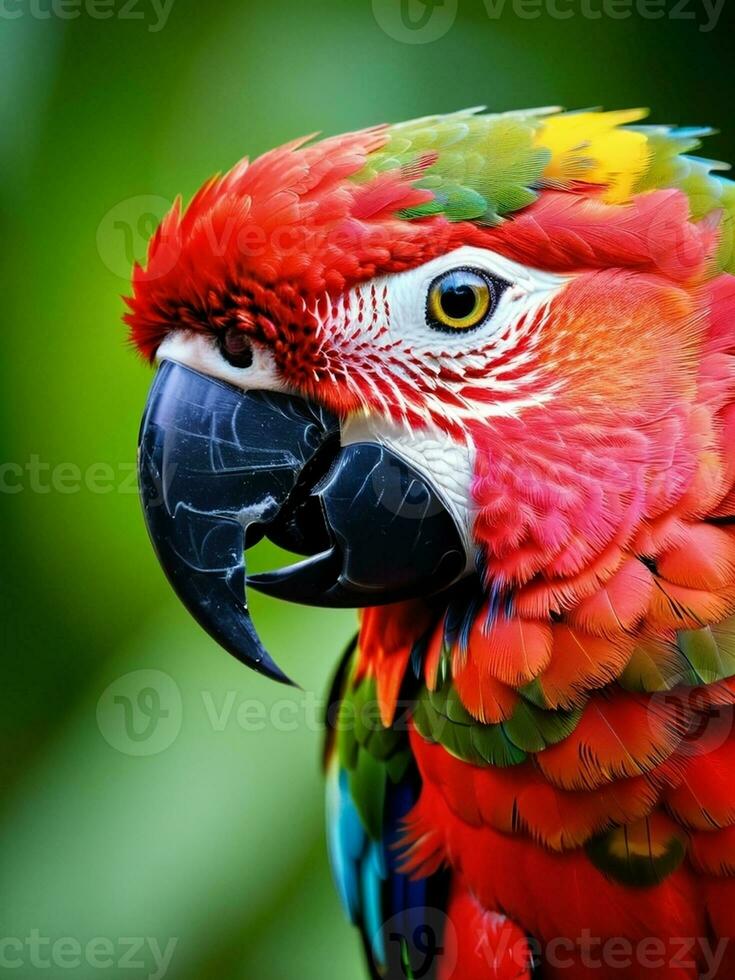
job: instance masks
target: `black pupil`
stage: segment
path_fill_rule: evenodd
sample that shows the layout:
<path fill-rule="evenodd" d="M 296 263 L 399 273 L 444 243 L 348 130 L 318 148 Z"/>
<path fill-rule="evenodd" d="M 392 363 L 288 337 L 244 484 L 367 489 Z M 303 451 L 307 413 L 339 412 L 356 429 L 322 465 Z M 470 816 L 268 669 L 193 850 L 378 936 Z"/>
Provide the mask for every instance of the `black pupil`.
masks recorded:
<path fill-rule="evenodd" d="M 246 368 L 252 365 L 252 346 L 246 335 L 240 329 L 229 327 L 220 340 L 220 348 L 225 359 L 233 366 L 239 368 Z"/>
<path fill-rule="evenodd" d="M 442 287 L 441 306 L 444 313 L 451 319 L 460 320 L 467 318 L 474 312 L 477 303 L 475 291 L 469 284 L 448 284 Z"/>

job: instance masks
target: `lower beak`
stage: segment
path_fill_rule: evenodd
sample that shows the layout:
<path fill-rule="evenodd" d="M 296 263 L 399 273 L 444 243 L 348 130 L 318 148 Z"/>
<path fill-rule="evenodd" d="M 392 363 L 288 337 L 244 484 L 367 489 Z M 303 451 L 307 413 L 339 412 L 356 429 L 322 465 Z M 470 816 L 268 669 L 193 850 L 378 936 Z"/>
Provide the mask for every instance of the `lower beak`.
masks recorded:
<path fill-rule="evenodd" d="M 467 565 L 466 550 L 458 526 L 426 478 L 386 446 L 367 442 L 340 447 L 338 419 L 325 409 L 290 395 L 253 390 L 245 392 L 174 362 L 162 362 L 151 389 L 141 427 L 139 446 L 139 483 L 146 523 L 159 561 L 182 603 L 212 637 L 242 662 L 277 680 L 288 680 L 264 648 L 253 625 L 247 606 L 245 550 L 265 535 L 280 546 L 310 556 L 295 565 L 248 578 L 249 585 L 272 596 L 318 606 L 372 606 L 440 591 L 462 577 Z"/>

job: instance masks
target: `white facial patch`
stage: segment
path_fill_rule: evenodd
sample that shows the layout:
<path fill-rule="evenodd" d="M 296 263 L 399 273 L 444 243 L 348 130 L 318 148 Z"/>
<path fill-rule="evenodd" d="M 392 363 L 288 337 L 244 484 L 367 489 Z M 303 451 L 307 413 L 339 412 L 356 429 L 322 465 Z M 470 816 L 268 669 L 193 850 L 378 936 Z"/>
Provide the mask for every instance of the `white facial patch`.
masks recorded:
<path fill-rule="evenodd" d="M 391 376 L 408 386 L 430 391 L 424 398 L 428 416 L 451 413 L 457 421 L 502 416 L 517 416 L 523 408 L 542 403 L 551 397 L 549 380 L 532 396 L 520 392 L 517 400 L 512 397 L 519 384 L 507 376 L 521 373 L 527 390 L 540 380 L 539 372 L 533 368 L 535 348 L 552 300 L 573 278 L 530 268 L 486 249 L 464 246 L 409 271 L 375 278 L 340 297 L 320 324 L 325 336 L 339 334 L 339 348 L 358 382 L 370 383 L 370 368 L 385 362 L 384 380 L 389 383 Z M 475 270 L 507 285 L 495 307 L 479 326 L 465 330 L 440 330 L 427 323 L 427 298 L 432 282 L 444 273 L 459 269 Z M 467 373 L 486 394 L 481 403 L 467 399 L 466 404 L 449 409 L 441 391 L 451 386 L 455 394 L 465 383 L 447 381 L 445 367 L 461 378 Z M 529 337 L 530 324 L 535 324 L 534 334 Z"/>
<path fill-rule="evenodd" d="M 471 490 L 474 468 L 474 449 L 467 443 L 459 443 L 438 430 L 423 429 L 413 433 L 384 419 L 373 416 L 354 415 L 347 418 L 342 427 L 341 438 L 342 446 L 362 442 L 383 444 L 426 477 L 453 518 L 463 540 L 468 560 L 467 571 L 474 567 L 474 544 L 472 538 L 472 529 L 475 517 Z"/>
<path fill-rule="evenodd" d="M 287 390 L 278 375 L 273 357 L 268 349 L 254 342 L 252 348 L 253 359 L 251 365 L 246 368 L 237 368 L 230 364 L 222 355 L 213 336 L 193 331 L 177 330 L 170 333 L 159 346 L 156 355 L 156 361 L 171 360 L 191 368 L 209 376 L 218 378 L 244 390 L 262 389 L 273 391 L 282 391 Z"/>
<path fill-rule="evenodd" d="M 488 250 L 474 247 L 461 247 L 415 269 L 384 278 L 390 312 L 389 335 L 412 347 L 416 351 L 462 355 L 466 352 L 484 350 L 493 343 L 496 357 L 510 344 L 500 340 L 506 329 L 521 320 L 524 314 L 532 313 L 548 305 L 555 295 L 568 282 L 569 278 L 529 268 Z M 432 328 L 426 322 L 426 298 L 431 284 L 439 275 L 458 268 L 478 269 L 509 284 L 492 315 L 477 328 L 467 331 L 446 332 Z M 380 288 L 381 280 L 375 280 L 376 287 Z"/>

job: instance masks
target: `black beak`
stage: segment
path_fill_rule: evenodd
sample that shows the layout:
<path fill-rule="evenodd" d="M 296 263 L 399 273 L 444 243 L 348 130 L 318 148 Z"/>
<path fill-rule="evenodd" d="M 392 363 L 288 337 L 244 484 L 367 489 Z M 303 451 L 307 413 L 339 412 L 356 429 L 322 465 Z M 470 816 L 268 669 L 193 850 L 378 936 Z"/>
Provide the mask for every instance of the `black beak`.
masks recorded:
<path fill-rule="evenodd" d="M 278 545 L 311 557 L 284 569 L 250 577 L 247 584 L 270 595 L 311 605 L 361 607 L 437 592 L 461 578 L 467 566 L 466 550 L 457 525 L 429 483 L 417 470 L 389 449 L 369 442 L 340 447 L 338 419 L 325 409 L 290 395 L 252 390 L 246 392 L 173 362 L 163 361 L 151 389 L 141 427 L 139 449 L 139 480 L 144 512 L 152 543 L 168 579 L 186 608 L 221 645 L 240 660 L 276 680 L 288 680 L 263 647 L 247 612 L 245 550 L 265 534 Z"/>

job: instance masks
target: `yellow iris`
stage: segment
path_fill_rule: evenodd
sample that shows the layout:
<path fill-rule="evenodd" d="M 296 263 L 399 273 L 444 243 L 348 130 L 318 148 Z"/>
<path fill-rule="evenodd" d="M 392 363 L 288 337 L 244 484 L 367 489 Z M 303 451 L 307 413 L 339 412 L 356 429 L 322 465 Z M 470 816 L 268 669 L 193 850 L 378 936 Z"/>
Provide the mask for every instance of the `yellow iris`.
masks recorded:
<path fill-rule="evenodd" d="M 427 302 L 427 319 L 430 326 L 449 331 L 462 331 L 471 329 L 479 325 L 487 316 L 493 297 L 490 282 L 480 274 L 471 270 L 457 269 L 443 274 L 435 279 L 430 286 Z"/>

